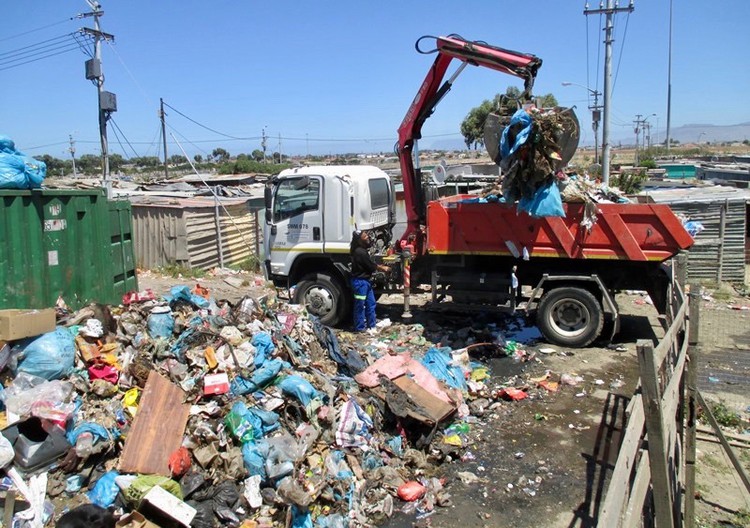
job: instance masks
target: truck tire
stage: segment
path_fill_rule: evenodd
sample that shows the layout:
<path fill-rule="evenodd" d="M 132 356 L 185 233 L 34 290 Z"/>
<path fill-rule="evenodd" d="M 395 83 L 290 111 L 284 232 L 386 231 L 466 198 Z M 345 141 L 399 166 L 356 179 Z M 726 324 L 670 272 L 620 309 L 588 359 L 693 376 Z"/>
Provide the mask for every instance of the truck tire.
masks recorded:
<path fill-rule="evenodd" d="M 309 313 L 318 317 L 323 324 L 330 326 L 335 326 L 346 320 L 349 305 L 347 301 L 346 290 L 340 280 L 324 274 L 311 274 L 303 277 L 297 285 L 294 297 L 294 302 L 305 305 Z"/>
<path fill-rule="evenodd" d="M 578 347 L 586 347 L 599 336 L 603 328 L 604 316 L 602 308 L 599 302 L 593 294 L 585 289 L 573 287 L 559 287 L 544 294 L 539 304 L 537 312 L 537 323 L 541 332 L 548 341 L 561 346 Z"/>

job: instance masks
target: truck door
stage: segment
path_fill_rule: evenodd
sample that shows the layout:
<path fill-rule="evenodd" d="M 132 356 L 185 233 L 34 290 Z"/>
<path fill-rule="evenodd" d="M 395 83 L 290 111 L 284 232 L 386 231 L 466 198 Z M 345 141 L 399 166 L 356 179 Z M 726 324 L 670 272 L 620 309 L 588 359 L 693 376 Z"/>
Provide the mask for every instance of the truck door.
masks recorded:
<path fill-rule="evenodd" d="M 288 275 L 295 256 L 299 253 L 314 253 L 323 251 L 322 226 L 322 179 L 317 176 L 301 175 L 280 180 L 274 194 L 272 212 L 272 227 L 267 234 L 271 274 Z"/>

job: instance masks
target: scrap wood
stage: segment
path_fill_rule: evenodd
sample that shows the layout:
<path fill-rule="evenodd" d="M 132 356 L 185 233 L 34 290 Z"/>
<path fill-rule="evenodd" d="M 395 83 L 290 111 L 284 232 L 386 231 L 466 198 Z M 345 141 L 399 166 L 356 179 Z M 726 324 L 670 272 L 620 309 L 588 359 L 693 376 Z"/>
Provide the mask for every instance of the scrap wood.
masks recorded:
<path fill-rule="evenodd" d="M 185 393 L 178 387 L 156 372 L 151 370 L 146 384 L 133 425 L 126 439 L 119 465 L 119 471 L 127 473 L 138 473 L 171 476 L 168 464 L 170 455 L 180 447 L 189 416 L 190 406 L 184 402 Z"/>
<path fill-rule="evenodd" d="M 400 417 L 409 417 L 429 425 L 436 425 L 457 410 L 457 406 L 449 404 L 423 388 L 408 376 L 401 376 L 392 381 L 385 376 L 381 376 L 380 381 L 385 391 L 379 393 L 393 413 Z"/>

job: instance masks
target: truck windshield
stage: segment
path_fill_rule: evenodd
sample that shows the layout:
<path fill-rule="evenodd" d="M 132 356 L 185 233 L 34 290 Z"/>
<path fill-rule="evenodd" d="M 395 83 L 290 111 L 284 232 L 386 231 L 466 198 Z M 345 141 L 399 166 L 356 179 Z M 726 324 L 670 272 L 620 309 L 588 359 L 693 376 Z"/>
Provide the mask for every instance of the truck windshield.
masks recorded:
<path fill-rule="evenodd" d="M 307 211 L 317 210 L 319 206 L 319 200 L 320 182 L 317 178 L 293 178 L 282 180 L 279 184 L 276 193 L 273 209 L 273 219 L 276 222 L 299 215 Z"/>

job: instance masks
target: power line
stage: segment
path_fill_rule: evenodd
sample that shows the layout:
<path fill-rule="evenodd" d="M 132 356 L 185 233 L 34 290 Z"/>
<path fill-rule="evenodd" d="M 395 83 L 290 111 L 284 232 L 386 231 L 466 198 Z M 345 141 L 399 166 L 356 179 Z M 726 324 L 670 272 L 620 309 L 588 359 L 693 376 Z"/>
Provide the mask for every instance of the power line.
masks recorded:
<path fill-rule="evenodd" d="M 5 52 L 0 53 L 0 58 L 6 56 L 10 56 L 18 54 L 24 54 L 25 50 L 36 49 L 40 49 L 58 44 L 62 41 L 67 39 L 72 36 L 72 33 L 68 33 L 63 35 L 42 41 L 38 43 L 26 46 Z"/>
<path fill-rule="evenodd" d="M 51 53 L 47 55 L 33 59 L 28 60 L 19 64 L 14 64 L 3 67 L 0 67 L 0 71 L 3 71 L 22 66 L 45 59 L 49 58 L 76 50 L 78 46 L 76 46 L 66 49 L 64 49 L 55 53 Z"/>
<path fill-rule="evenodd" d="M 70 18 L 57 22 L 33 29 L 14 35 L 13 35 L 0 39 L 0 42 L 2 42 L 16 38 L 20 37 L 52 27 L 65 23 L 75 19 L 76 17 L 70 17 Z"/>
<path fill-rule="evenodd" d="M 622 43 L 620 49 L 620 54 L 618 58 L 618 62 L 614 78 L 612 90 L 613 92 L 617 84 L 617 80 L 619 73 L 619 69 L 622 62 L 622 56 L 625 46 L 625 41 L 627 34 L 629 20 L 630 16 L 630 12 L 627 12 L 625 27 L 622 38 Z"/>
<path fill-rule="evenodd" d="M 115 129 L 120 132 L 121 136 L 122 135 L 126 142 L 130 147 L 136 157 L 140 157 L 124 133 L 116 122 L 113 117 L 110 116 L 110 120 L 112 123 Z M 119 142 L 119 137 L 118 140 Z"/>
<path fill-rule="evenodd" d="M 177 113 L 186 119 L 203 128 L 219 135 L 224 136 L 231 139 L 237 140 L 241 140 L 258 139 L 256 138 L 243 138 L 230 135 L 220 132 L 200 123 L 197 121 L 187 116 L 175 108 L 165 102 L 164 105 Z"/>

